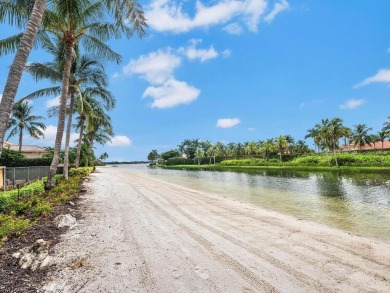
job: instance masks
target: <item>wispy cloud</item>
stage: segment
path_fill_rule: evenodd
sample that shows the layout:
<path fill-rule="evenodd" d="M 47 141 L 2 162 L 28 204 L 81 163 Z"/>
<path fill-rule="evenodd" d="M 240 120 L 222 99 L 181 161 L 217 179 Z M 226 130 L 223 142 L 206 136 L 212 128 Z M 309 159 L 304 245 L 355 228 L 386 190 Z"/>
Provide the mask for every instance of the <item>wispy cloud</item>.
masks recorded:
<path fill-rule="evenodd" d="M 202 62 L 204 62 L 207 60 L 212 59 L 218 57 L 218 53 L 214 48 L 212 45 L 209 49 L 200 49 L 196 48 L 197 44 L 201 43 L 203 41 L 199 39 L 193 39 L 189 41 L 190 45 L 189 46 L 185 48 L 183 47 L 179 49 L 179 52 L 183 53 L 189 60 L 193 60 L 198 59 Z"/>
<path fill-rule="evenodd" d="M 216 126 L 216 127 L 223 128 L 230 128 L 235 126 L 241 123 L 240 119 L 236 118 L 221 118 L 223 119 L 218 119 Z"/>
<path fill-rule="evenodd" d="M 131 139 L 126 136 L 122 135 L 117 135 L 112 138 L 111 137 L 111 142 L 108 142 L 108 145 L 114 147 L 128 146 L 132 144 L 132 143 Z"/>
<path fill-rule="evenodd" d="M 183 8 L 185 1 L 159 0 L 153 0 L 151 4 L 146 6 L 145 13 L 148 20 L 148 25 L 153 29 L 159 31 L 167 31 L 175 33 L 184 33 L 197 28 L 207 28 L 212 26 L 223 25 L 227 24 L 234 19 L 236 23 L 239 22 L 246 26 L 250 32 L 257 32 L 260 19 L 265 12 L 267 7 L 267 0 L 227 0 L 213 1 L 211 5 L 205 5 L 199 0 L 195 3 L 194 12 L 192 16 L 186 11 Z"/>
<path fill-rule="evenodd" d="M 58 96 L 52 99 L 48 99 L 46 102 L 46 108 L 48 108 L 55 107 L 60 105 L 60 96 Z"/>
<path fill-rule="evenodd" d="M 345 109 L 352 110 L 364 104 L 365 103 L 364 99 L 355 99 L 353 98 L 346 101 L 346 102 L 340 105 L 340 109 Z"/>
<path fill-rule="evenodd" d="M 242 26 L 237 23 L 233 23 L 226 25 L 223 29 L 223 30 L 232 35 L 238 35 L 242 34 L 243 30 Z"/>
<path fill-rule="evenodd" d="M 368 85 L 372 83 L 390 83 L 390 69 L 380 69 L 377 74 L 366 79 L 359 83 L 354 86 L 356 88 L 362 87 Z"/>
<path fill-rule="evenodd" d="M 275 4 L 271 12 L 265 16 L 264 21 L 264 22 L 268 23 L 272 22 L 277 15 L 283 11 L 289 9 L 289 4 L 286 0 L 282 0 L 281 2 Z"/>
<path fill-rule="evenodd" d="M 255 128 L 251 127 L 247 129 L 249 130 L 248 131 L 252 132 L 255 131 Z"/>

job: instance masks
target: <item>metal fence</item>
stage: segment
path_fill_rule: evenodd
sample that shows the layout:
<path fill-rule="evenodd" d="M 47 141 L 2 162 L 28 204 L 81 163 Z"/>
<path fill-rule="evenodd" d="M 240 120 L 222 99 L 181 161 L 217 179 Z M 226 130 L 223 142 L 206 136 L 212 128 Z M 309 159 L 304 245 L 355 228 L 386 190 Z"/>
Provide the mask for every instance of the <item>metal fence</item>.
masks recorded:
<path fill-rule="evenodd" d="M 11 185 L 16 185 L 16 184 L 34 180 L 40 179 L 43 177 L 47 177 L 49 170 L 50 166 L 36 166 L 32 167 L 7 167 L 6 169 L 5 182 L 6 186 Z"/>

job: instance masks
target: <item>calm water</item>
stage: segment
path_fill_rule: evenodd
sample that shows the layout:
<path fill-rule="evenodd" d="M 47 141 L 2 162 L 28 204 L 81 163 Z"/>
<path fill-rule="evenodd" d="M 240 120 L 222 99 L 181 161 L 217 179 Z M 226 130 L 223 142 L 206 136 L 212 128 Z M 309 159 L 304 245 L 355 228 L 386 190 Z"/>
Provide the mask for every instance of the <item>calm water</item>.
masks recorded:
<path fill-rule="evenodd" d="M 256 204 L 263 207 L 303 219 L 317 222 L 349 231 L 355 234 L 381 239 L 390 242 L 390 174 L 339 174 L 327 172 L 321 173 L 282 171 L 275 171 L 271 170 L 252 172 L 247 172 L 176 170 L 171 170 L 152 168 L 142 165 L 118 167 L 129 172 L 145 173 L 154 176 L 158 179 L 206 192 L 210 192 L 225 197 L 229 197 Z"/>

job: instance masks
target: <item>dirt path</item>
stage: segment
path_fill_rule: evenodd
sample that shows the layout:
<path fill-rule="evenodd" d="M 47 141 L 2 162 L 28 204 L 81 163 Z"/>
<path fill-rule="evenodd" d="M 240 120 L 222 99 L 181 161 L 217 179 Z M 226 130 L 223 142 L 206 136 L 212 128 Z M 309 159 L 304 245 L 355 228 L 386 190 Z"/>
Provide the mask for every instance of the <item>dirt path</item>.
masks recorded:
<path fill-rule="evenodd" d="M 92 175 L 92 179 L 87 185 L 91 190 L 83 203 L 85 207 L 85 216 L 80 225 L 68 232 L 56 247 L 56 269 L 41 292 L 315 292 L 390 292 L 390 245 L 351 235 L 337 230 L 265 210 L 252 205 L 199 192 L 156 180 L 145 175 L 121 171 L 113 168 L 104 168 Z"/>

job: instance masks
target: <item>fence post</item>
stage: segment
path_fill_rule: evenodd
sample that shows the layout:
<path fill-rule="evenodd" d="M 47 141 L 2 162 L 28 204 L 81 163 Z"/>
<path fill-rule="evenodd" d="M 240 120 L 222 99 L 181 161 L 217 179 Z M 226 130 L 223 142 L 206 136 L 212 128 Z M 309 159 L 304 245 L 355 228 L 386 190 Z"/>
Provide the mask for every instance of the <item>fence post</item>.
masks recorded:
<path fill-rule="evenodd" d="M 16 169 L 14 166 L 13 171 L 13 185 L 15 185 L 15 180 L 16 174 L 15 173 Z"/>
<path fill-rule="evenodd" d="M 29 176 L 30 174 L 30 167 L 27 167 L 27 182 L 31 181 L 30 180 Z"/>

